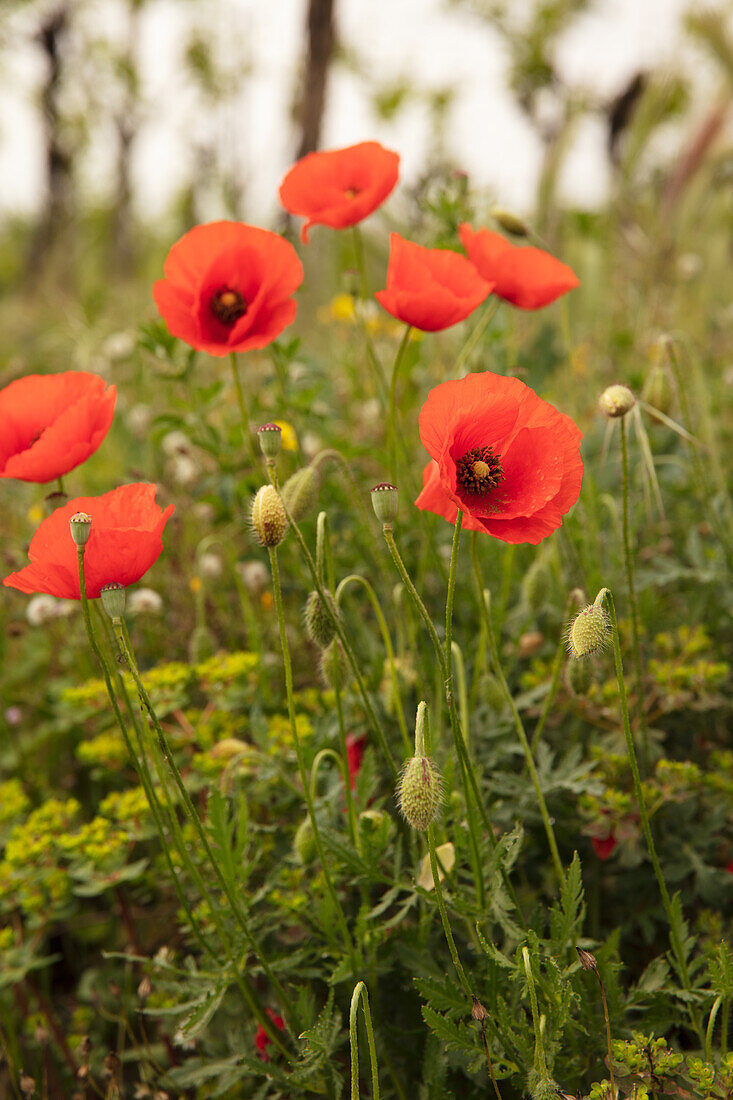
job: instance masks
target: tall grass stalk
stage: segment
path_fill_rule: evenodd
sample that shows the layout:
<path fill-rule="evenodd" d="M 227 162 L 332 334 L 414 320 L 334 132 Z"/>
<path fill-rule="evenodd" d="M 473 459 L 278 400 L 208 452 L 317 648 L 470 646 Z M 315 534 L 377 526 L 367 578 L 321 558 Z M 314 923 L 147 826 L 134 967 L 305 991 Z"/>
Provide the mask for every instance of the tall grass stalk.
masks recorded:
<path fill-rule="evenodd" d="M 642 751 L 642 758 L 645 774 L 649 768 L 649 751 L 643 700 L 643 688 L 638 605 L 635 588 L 634 565 L 631 543 L 629 503 L 629 474 L 626 417 L 620 417 L 623 495 L 622 520 L 624 557 L 631 612 L 636 698 L 637 717 Z"/>

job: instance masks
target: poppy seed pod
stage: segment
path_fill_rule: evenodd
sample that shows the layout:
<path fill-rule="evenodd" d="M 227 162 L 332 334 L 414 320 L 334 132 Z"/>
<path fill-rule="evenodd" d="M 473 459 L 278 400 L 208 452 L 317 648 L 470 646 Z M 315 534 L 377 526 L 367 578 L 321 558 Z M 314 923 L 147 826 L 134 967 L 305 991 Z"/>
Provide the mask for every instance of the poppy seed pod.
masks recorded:
<path fill-rule="evenodd" d="M 525 237 L 529 236 L 529 229 L 526 222 L 513 213 L 498 207 L 494 207 L 490 212 L 492 217 L 503 230 L 516 236 Z"/>
<path fill-rule="evenodd" d="M 304 615 L 306 630 L 309 637 L 319 648 L 324 649 L 330 645 L 335 635 L 335 626 L 334 619 L 338 611 L 330 593 L 326 592 L 326 601 L 322 600 L 318 592 L 314 589 L 308 596 L 304 610 Z"/>
<path fill-rule="evenodd" d="M 261 426 L 257 431 L 258 438 L 261 451 L 266 459 L 275 459 L 280 452 L 282 440 L 282 429 L 278 424 L 268 423 Z"/>
<path fill-rule="evenodd" d="M 126 596 L 126 592 L 125 588 L 121 583 L 113 582 L 102 587 L 100 593 L 101 602 L 108 616 L 113 620 L 119 620 L 123 615 L 125 610 Z"/>
<path fill-rule="evenodd" d="M 373 509 L 378 520 L 384 524 L 391 524 L 398 514 L 398 491 L 397 487 L 388 483 L 380 483 L 372 488 L 370 492 Z"/>
<path fill-rule="evenodd" d="M 309 465 L 295 472 L 284 484 L 282 488 L 282 498 L 287 510 L 294 522 L 298 523 L 314 509 L 317 503 L 320 484 L 319 474 L 315 466 Z"/>
<path fill-rule="evenodd" d="M 629 388 L 620 384 L 614 384 L 606 389 L 599 399 L 599 407 L 602 413 L 608 418 L 619 418 L 625 416 L 634 406 L 636 402 L 635 396 Z"/>
<path fill-rule="evenodd" d="M 84 547 L 88 540 L 91 532 L 92 517 L 86 513 L 82 512 L 77 512 L 69 519 L 69 524 L 71 536 L 77 547 Z"/>
<path fill-rule="evenodd" d="M 252 527 L 258 540 L 262 546 L 275 547 L 283 541 L 288 529 L 288 520 L 279 495 L 273 486 L 265 485 L 260 488 L 255 497 L 252 504 L 251 519 Z"/>
<path fill-rule="evenodd" d="M 441 799 L 441 790 L 440 777 L 437 767 L 428 756 L 414 755 L 405 764 L 397 788 L 397 800 L 401 812 L 409 824 L 417 830 L 424 831 L 436 819 Z"/>
<path fill-rule="evenodd" d="M 570 651 L 573 657 L 577 659 L 592 655 L 603 648 L 608 638 L 610 631 L 610 623 L 608 615 L 602 607 L 594 603 L 582 609 L 577 615 L 570 625 L 567 638 Z"/>

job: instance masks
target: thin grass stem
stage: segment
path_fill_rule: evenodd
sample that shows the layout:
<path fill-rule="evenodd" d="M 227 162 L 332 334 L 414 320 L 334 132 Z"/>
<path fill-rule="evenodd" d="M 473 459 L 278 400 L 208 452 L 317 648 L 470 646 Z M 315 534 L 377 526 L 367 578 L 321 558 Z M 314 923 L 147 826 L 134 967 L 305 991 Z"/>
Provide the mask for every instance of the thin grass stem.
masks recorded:
<path fill-rule="evenodd" d="M 364 1017 L 370 1056 L 372 1091 L 373 1100 L 380 1100 L 377 1057 L 367 987 L 363 981 L 359 981 L 356 985 L 351 998 L 350 1013 L 351 1091 L 351 1100 L 359 1100 L 360 1093 L 359 1088 L 358 1034 L 357 1019 L 359 1002 L 360 998 Z"/>

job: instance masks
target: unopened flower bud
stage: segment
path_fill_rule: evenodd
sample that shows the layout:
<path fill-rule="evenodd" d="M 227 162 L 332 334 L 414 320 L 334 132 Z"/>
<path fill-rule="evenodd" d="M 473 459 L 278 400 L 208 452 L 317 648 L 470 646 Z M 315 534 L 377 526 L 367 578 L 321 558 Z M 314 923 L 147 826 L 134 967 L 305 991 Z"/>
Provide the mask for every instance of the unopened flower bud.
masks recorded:
<path fill-rule="evenodd" d="M 502 208 L 494 207 L 490 212 L 492 217 L 502 229 L 516 236 L 525 237 L 529 235 L 529 229 L 525 221 L 513 213 Z"/>
<path fill-rule="evenodd" d="M 101 600 L 105 611 L 112 620 L 119 620 L 125 612 L 126 594 L 125 586 L 117 582 L 113 582 L 102 587 L 100 594 Z"/>
<path fill-rule="evenodd" d="M 299 825 L 294 837 L 293 844 L 293 848 L 296 856 L 301 864 L 306 865 L 310 863 L 316 858 L 317 850 L 311 821 L 309 816 L 306 816 Z"/>
<path fill-rule="evenodd" d="M 578 954 L 581 965 L 584 970 L 588 970 L 597 971 L 597 962 L 595 956 L 591 953 L 581 948 L 577 947 L 576 950 Z"/>
<path fill-rule="evenodd" d="M 624 416 L 634 407 L 636 400 L 632 391 L 626 386 L 619 384 L 614 384 L 606 389 L 602 394 L 599 400 L 599 408 L 604 415 L 609 418 L 619 418 Z"/>
<path fill-rule="evenodd" d="M 81 547 L 85 545 L 89 538 L 91 531 L 92 519 L 90 515 L 82 512 L 77 512 L 70 518 L 69 523 L 71 536 L 77 547 Z"/>
<path fill-rule="evenodd" d="M 376 517 L 383 524 L 391 524 L 398 514 L 398 491 L 397 487 L 388 483 L 380 483 L 371 490 L 371 500 Z"/>
<path fill-rule="evenodd" d="M 472 1009 L 471 1014 L 473 1019 L 481 1023 L 485 1022 L 489 1018 L 489 1014 L 485 1007 L 481 1003 L 475 995 L 472 995 Z"/>
<path fill-rule="evenodd" d="M 328 688 L 333 689 L 336 683 L 336 677 L 341 688 L 345 687 L 351 679 L 352 673 L 340 641 L 336 637 L 326 648 L 322 650 L 320 662 L 320 672 L 323 680 Z"/>
<path fill-rule="evenodd" d="M 270 485 L 260 487 L 252 503 L 251 521 L 254 532 L 261 545 L 269 547 L 275 547 L 283 541 L 288 529 L 288 520 L 279 495 L 276 489 Z"/>
<path fill-rule="evenodd" d="M 551 575 L 547 563 L 542 557 L 538 557 L 530 566 L 522 579 L 521 588 L 523 599 L 531 611 L 537 612 L 543 608 L 549 596 L 551 587 Z"/>
<path fill-rule="evenodd" d="M 309 637 L 319 648 L 324 649 L 330 645 L 335 635 L 335 626 L 334 619 L 338 612 L 331 593 L 325 592 L 326 600 L 322 600 L 318 592 L 314 589 L 308 596 L 304 610 L 304 615 L 306 630 Z"/>
<path fill-rule="evenodd" d="M 320 480 L 317 468 L 311 464 L 295 472 L 284 484 L 282 488 L 282 497 L 289 513 L 297 524 L 314 509 L 317 503 L 320 486 Z"/>
<path fill-rule="evenodd" d="M 272 423 L 267 423 L 259 428 L 257 432 L 260 448 L 263 454 L 266 459 L 275 459 L 281 450 L 281 436 L 282 430 L 280 426 Z"/>
<path fill-rule="evenodd" d="M 430 758 L 425 756 L 415 755 L 405 763 L 397 788 L 397 797 L 400 810 L 410 825 L 417 830 L 424 831 L 435 819 L 438 813 L 441 799 L 440 775 L 436 766 Z"/>
<path fill-rule="evenodd" d="M 368 853 L 373 856 L 379 856 L 386 846 L 393 828 L 392 818 L 383 810 L 368 809 L 359 814 L 358 824 L 360 838 Z"/>
<path fill-rule="evenodd" d="M 594 654 L 603 648 L 608 638 L 610 631 L 610 623 L 608 615 L 600 605 L 594 603 L 582 609 L 577 615 L 570 625 L 567 638 L 569 650 L 574 658 L 579 659 Z"/>

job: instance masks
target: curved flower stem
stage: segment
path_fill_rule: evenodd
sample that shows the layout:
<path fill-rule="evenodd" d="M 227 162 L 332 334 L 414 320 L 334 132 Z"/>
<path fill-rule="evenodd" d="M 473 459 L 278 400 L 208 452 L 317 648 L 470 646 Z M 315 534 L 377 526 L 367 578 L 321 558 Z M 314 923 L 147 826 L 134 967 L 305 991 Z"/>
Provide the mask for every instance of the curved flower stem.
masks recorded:
<path fill-rule="evenodd" d="M 388 423 L 390 464 L 390 476 L 393 482 L 397 477 L 397 429 L 396 406 L 396 391 L 399 372 L 409 341 L 412 326 L 407 324 L 393 364 L 389 395 L 389 419 Z"/>
<path fill-rule="evenodd" d="M 495 297 L 487 303 L 481 317 L 457 355 L 454 365 L 454 376 L 459 378 L 461 369 L 468 361 L 472 353 L 488 328 L 500 305 L 501 299 Z"/>
<path fill-rule="evenodd" d="M 250 427 L 243 391 L 239 374 L 237 356 L 236 352 L 230 352 L 230 358 L 231 370 L 235 386 L 245 445 L 248 450 L 250 459 L 254 464 L 257 459 L 257 454 Z"/>
<path fill-rule="evenodd" d="M 563 657 L 566 650 L 566 642 L 563 631 L 559 640 L 553 663 L 550 688 L 545 698 L 544 704 L 530 743 L 533 753 L 535 751 L 543 732 L 554 700 L 558 689 Z M 567 597 L 563 614 L 563 624 L 567 621 L 574 598 L 572 592 Z"/>
<path fill-rule="evenodd" d="M 378 1065 L 367 988 L 363 981 L 359 981 L 354 988 L 351 1000 L 349 1021 L 350 1025 L 351 1079 L 350 1100 L 359 1100 L 360 1094 L 359 1086 L 358 1043 L 357 1019 L 359 1000 L 361 998 L 362 1007 L 367 1034 L 370 1056 L 373 1100 L 379 1100 L 380 1096 L 378 1074 Z"/>
<path fill-rule="evenodd" d="M 365 578 L 358 574 L 351 574 L 341 580 L 335 592 L 335 601 L 338 607 L 347 586 L 352 583 L 358 583 L 362 585 L 366 592 L 375 613 L 389 663 L 393 697 L 397 719 L 405 746 L 406 751 L 409 755 L 412 749 L 405 719 L 395 662 L 395 655 L 386 621 L 377 596 L 369 581 Z"/>
<path fill-rule="evenodd" d="M 352 844 L 358 849 L 358 840 L 357 821 L 348 763 L 348 754 L 340 677 L 339 660 L 333 660 L 334 695 L 336 704 L 341 766 L 344 781 L 347 816 Z"/>
<path fill-rule="evenodd" d="M 428 826 L 427 834 L 431 871 L 433 879 L 435 894 L 448 947 L 460 983 L 467 996 L 472 1000 L 473 994 L 471 986 L 459 957 L 446 909 L 439 873 L 435 844 L 434 827 L 432 823 Z"/>
<path fill-rule="evenodd" d="M 650 826 L 630 723 L 614 600 L 610 589 L 602 588 L 594 603 L 600 607 L 605 599 L 610 614 L 616 674 L 625 736 L 639 814 L 649 854 L 657 881 L 669 926 L 670 941 L 684 988 L 689 992 L 692 988 L 687 963 L 676 916 L 656 850 Z M 690 1005 L 689 1010 L 693 1025 L 703 1047 L 704 1041 L 697 1013 Z"/>
<path fill-rule="evenodd" d="M 281 984 L 271 969 L 260 947 L 252 934 L 242 913 L 238 901 L 221 869 L 213 851 L 199 816 L 181 776 L 154 708 L 140 675 L 124 620 L 113 619 L 113 626 L 121 651 L 127 662 L 141 701 L 149 715 L 156 733 L 158 746 L 180 794 L 187 814 L 199 838 L 215 876 L 231 907 L 233 916 L 244 934 L 251 949 L 281 1003 L 284 1007 L 288 1002 Z M 287 1050 L 281 1040 L 277 1046 L 287 1055 Z M 273 1033 L 277 1036 L 277 1030 L 271 1026 Z M 200 883 L 206 888 L 199 874 Z"/>
<path fill-rule="evenodd" d="M 643 702 L 643 690 L 638 607 L 635 588 L 633 558 L 631 548 L 629 505 L 629 477 L 626 420 L 623 416 L 620 421 L 623 491 L 623 535 L 624 555 L 631 610 L 634 666 L 635 677 L 637 713 L 642 752 L 642 762 L 646 773 L 649 767 L 649 757 L 648 742 Z"/>
<path fill-rule="evenodd" d="M 384 731 L 378 719 L 366 689 L 355 653 L 338 617 L 334 619 L 335 632 L 342 645 L 354 675 L 369 723 L 377 738 L 378 743 L 390 770 L 393 781 L 396 782 L 398 773 L 394 759 L 387 743 Z M 295 534 L 307 563 L 315 589 L 318 593 L 324 606 L 328 607 L 327 598 L 314 561 L 299 525 L 294 520 L 281 494 L 280 499 L 291 528 Z M 269 477 L 274 488 L 280 493 L 280 487 L 274 462 L 268 460 L 267 465 Z"/>
<path fill-rule="evenodd" d="M 518 738 L 524 752 L 526 764 L 534 787 L 541 815 L 545 829 L 556 874 L 561 887 L 565 888 L 565 876 L 554 833 L 534 761 L 532 751 L 520 716 L 515 704 L 501 666 L 497 642 L 491 618 L 491 599 L 489 590 L 483 588 L 483 582 L 478 555 L 476 532 L 472 539 L 472 557 L 481 608 L 486 621 L 489 650 L 495 674 L 499 682 L 512 715 Z"/>
<path fill-rule="evenodd" d="M 288 713 L 304 795 L 313 830 L 313 834 L 325 882 L 352 966 L 357 969 L 360 964 L 359 953 L 353 942 L 343 910 L 332 880 L 328 860 L 324 849 L 310 788 L 303 751 L 297 728 L 293 690 L 292 668 L 283 607 L 278 557 L 276 548 L 271 546 L 269 550 L 275 605 L 279 628 L 284 668 Z"/>

